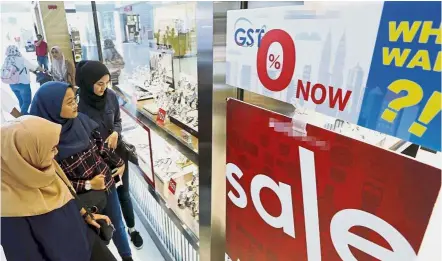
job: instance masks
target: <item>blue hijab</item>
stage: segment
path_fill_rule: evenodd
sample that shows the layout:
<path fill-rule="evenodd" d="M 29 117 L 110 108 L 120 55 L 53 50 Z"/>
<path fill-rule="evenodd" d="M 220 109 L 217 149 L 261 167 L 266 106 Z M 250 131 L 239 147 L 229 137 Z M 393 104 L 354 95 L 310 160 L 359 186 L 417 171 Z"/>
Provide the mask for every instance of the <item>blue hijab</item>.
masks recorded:
<path fill-rule="evenodd" d="M 81 152 L 82 152 L 89 148 L 90 140 L 92 132 L 94 129 L 98 128 L 98 124 L 96 123 L 87 116 L 81 113 L 78 114 L 77 118 L 71 119 L 65 119 L 60 116 L 63 100 L 67 90 L 67 89 L 72 87 L 68 83 L 50 81 L 41 86 L 35 95 L 30 108 L 30 114 L 43 118 L 55 123 L 62 125 L 60 140 L 58 147 L 58 154 L 55 160 L 62 160 Z"/>

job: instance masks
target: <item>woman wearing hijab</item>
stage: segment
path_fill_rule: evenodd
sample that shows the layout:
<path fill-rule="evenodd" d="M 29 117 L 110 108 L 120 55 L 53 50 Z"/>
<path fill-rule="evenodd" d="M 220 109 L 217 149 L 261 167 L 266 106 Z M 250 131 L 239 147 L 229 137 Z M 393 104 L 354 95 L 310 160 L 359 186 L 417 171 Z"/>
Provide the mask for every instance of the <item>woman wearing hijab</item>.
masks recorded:
<path fill-rule="evenodd" d="M 117 85 L 119 81 L 119 77 L 121 73 L 121 71 L 124 67 L 125 64 L 123 58 L 118 52 L 115 47 L 115 46 L 114 42 L 110 39 L 106 39 L 104 42 L 104 50 L 103 54 L 104 58 L 104 63 L 109 70 L 111 74 L 111 80 L 113 85 Z"/>
<path fill-rule="evenodd" d="M 78 113 L 77 106 L 78 99 L 73 88 L 69 84 L 60 82 L 48 82 L 41 86 L 35 95 L 31 106 L 30 113 L 48 120 L 62 125 L 59 145 L 57 146 L 58 152 L 56 159 L 71 182 L 74 188 L 79 195 L 92 190 L 99 191 L 105 191 L 107 196 L 107 204 L 102 213 L 108 216 L 113 223 L 116 230 L 113 235 L 113 240 L 120 254 L 124 261 L 132 261 L 132 256 L 121 213 L 121 209 L 111 169 L 117 169 L 115 175 L 123 175 L 125 167 L 124 162 L 110 149 L 106 146 L 101 138 L 99 131 L 98 124 L 82 113 Z"/>
<path fill-rule="evenodd" d="M 79 111 L 85 114 L 98 123 L 102 139 L 108 144 L 109 148 L 116 150 L 116 153 L 125 161 L 125 165 L 128 166 L 128 153 L 121 144 L 121 133 L 122 129 L 119 104 L 115 92 L 107 88 L 110 81 L 110 74 L 105 65 L 97 61 L 81 61 L 77 66 L 77 74 L 76 78 L 78 87 L 80 87 L 79 92 L 80 99 L 79 106 Z M 128 227 L 128 232 L 134 245 L 137 249 L 141 249 L 143 245 L 143 240 L 139 233 L 135 228 L 135 220 L 133 207 L 129 193 L 129 172 L 126 167 L 122 178 L 123 184 L 117 188 L 119 198 L 125 220 Z"/>
<path fill-rule="evenodd" d="M 54 81 L 55 81 L 65 82 L 75 86 L 75 68 L 74 64 L 70 61 L 66 59 L 60 47 L 56 46 L 55 46 L 51 48 L 52 63 L 51 66 L 51 73 L 53 77 Z"/>
<path fill-rule="evenodd" d="M 2 67 L 2 81 L 9 84 L 11 89 L 14 93 L 19 101 L 20 111 L 21 114 L 24 115 L 28 114 L 28 110 L 31 103 L 32 96 L 30 82 L 30 71 L 41 70 L 40 67 L 31 63 L 23 57 L 17 46 L 11 45 L 7 47 L 6 53 L 6 57 Z"/>
<path fill-rule="evenodd" d="M 115 261 L 114 257 L 92 230 L 87 227 L 86 222 L 91 225 L 99 227 L 95 220 L 103 219 L 110 223 L 110 221 L 106 216 L 94 215 L 95 221 L 90 217 L 83 208 L 79 209 L 68 188 L 69 181 L 60 167 L 54 160 L 57 150 L 61 126 L 40 118 L 32 116 L 23 116 L 1 128 L 1 226 L 1 241 L 7 260 L 12 261 L 21 261 L 28 260 L 37 261 L 60 260 L 67 261 L 90 260 L 104 260 Z"/>

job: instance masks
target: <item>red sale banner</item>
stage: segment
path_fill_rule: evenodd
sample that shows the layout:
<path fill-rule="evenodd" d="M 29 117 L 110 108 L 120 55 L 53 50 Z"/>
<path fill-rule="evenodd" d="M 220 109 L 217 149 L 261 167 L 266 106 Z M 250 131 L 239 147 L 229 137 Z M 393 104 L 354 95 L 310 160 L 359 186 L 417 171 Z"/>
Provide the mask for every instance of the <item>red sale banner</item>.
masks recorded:
<path fill-rule="evenodd" d="M 289 118 L 230 98 L 227 107 L 227 168 L 226 251 L 229 259 L 236 261 L 258 260 L 337 261 L 393 260 L 402 261 L 415 260 L 421 246 L 441 185 L 440 170 L 386 150 L 307 124 L 303 131 L 299 131 L 300 124 Z"/>

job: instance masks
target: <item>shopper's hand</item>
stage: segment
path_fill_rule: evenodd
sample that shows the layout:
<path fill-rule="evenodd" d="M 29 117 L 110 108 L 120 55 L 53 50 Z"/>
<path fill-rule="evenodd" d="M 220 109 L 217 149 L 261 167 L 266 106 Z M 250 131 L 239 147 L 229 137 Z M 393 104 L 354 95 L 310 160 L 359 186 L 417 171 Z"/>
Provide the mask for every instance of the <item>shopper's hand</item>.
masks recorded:
<path fill-rule="evenodd" d="M 92 214 L 93 218 L 89 215 L 85 218 L 86 223 L 93 226 L 97 228 L 98 228 L 102 227 L 95 221 L 98 220 L 105 220 L 108 225 L 112 224 L 111 223 L 111 221 L 108 216 L 97 214 Z"/>
<path fill-rule="evenodd" d="M 117 148 L 118 140 L 118 133 L 114 131 L 106 140 L 105 143 L 108 143 L 108 147 L 113 150 L 115 150 Z"/>
<path fill-rule="evenodd" d="M 118 168 L 117 172 L 114 174 L 113 173 L 113 177 L 117 175 L 122 176 L 123 176 L 125 168 L 125 164 L 122 165 L 122 166 Z"/>
<path fill-rule="evenodd" d="M 94 190 L 104 190 L 105 188 L 105 176 L 102 174 L 96 176 L 90 181 L 91 185 L 91 188 Z"/>

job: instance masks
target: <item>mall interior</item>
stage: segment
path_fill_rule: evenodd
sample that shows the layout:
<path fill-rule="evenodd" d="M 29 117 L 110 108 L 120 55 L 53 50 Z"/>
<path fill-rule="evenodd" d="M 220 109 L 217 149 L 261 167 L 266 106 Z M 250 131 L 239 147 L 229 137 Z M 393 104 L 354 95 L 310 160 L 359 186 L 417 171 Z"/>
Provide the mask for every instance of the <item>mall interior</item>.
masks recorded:
<path fill-rule="evenodd" d="M 143 239 L 142 249 L 130 244 L 133 260 L 217 261 L 222 260 L 326 260 L 382 260 L 442 260 L 440 245 L 442 241 L 440 197 L 441 162 L 440 145 L 431 145 L 397 133 L 403 127 L 376 120 L 376 127 L 367 127 L 350 119 L 358 116 L 338 112 L 330 113 L 321 106 L 313 107 L 295 97 L 288 101 L 282 96 L 296 95 L 285 91 L 274 95 L 259 82 L 262 76 L 240 60 L 253 55 L 269 41 L 265 36 L 276 24 L 277 17 L 299 21 L 311 21 L 311 13 L 301 13 L 311 8 L 319 13 L 328 7 L 320 7 L 320 2 L 298 1 L 1 1 L 1 63 L 5 62 L 5 51 L 9 45 L 17 46 L 24 58 L 30 63 L 37 64 L 36 47 L 37 35 L 41 35 L 48 46 L 49 69 L 53 67 L 50 49 L 57 45 L 67 61 L 77 66 L 81 61 L 93 60 L 102 62 L 110 72 L 109 88 L 118 98 L 122 123 L 121 137 L 136 148 L 138 164 L 128 163 L 129 189 L 135 215 L 135 227 Z M 337 86 L 339 81 L 346 90 L 369 78 L 365 61 L 355 66 L 361 56 L 352 60 L 352 38 L 356 33 L 351 29 L 340 31 L 338 22 L 331 22 L 319 30 L 312 24 L 306 30 L 319 32 L 303 35 L 311 40 L 310 46 L 321 45 L 317 53 L 308 53 L 313 65 L 295 66 L 295 77 L 308 81 L 327 81 Z M 324 79 L 313 60 L 324 62 L 327 29 L 329 35 L 338 35 L 328 55 L 332 60 Z M 304 176 L 308 152 L 316 152 L 316 170 L 325 172 L 312 179 Z M 243 36 L 243 48 L 237 38 L 237 23 L 253 28 L 247 35 L 252 41 L 255 33 L 259 33 L 257 47 Z M 314 137 L 313 142 L 294 138 L 280 122 L 286 122 L 294 121 L 295 129 Z M 3 81 L 1 103 L 14 103 L 15 108 L 21 108 L 11 87 Z M 282 59 L 271 54 L 267 65 L 276 69 L 289 63 L 285 53 Z M 296 35 L 296 64 L 303 64 L 307 59 L 299 51 L 307 45 Z M 400 91 L 374 97 L 384 109 Z M 355 17 L 326 11 L 320 19 L 340 19 L 347 22 Z M 31 92 L 33 97 L 42 85 L 35 74 L 30 74 Z M 372 217 L 377 218 L 367 231 L 349 230 L 353 226 L 359 226 Z M 364 209 L 350 217 L 338 220 L 338 214 L 351 209 Z M 289 146 L 294 140 L 306 145 L 295 152 Z M 342 73 L 340 81 L 336 76 L 340 61 L 349 73 Z M 2 106 L 3 119 L 14 122 L 14 117 Z M 120 258 L 117 248 L 112 241 L 108 247 L 116 258 Z M 409 109 L 399 116 L 404 119 L 417 111 Z M 398 252 L 410 253 L 408 248 L 420 259 L 413 259 Z M 353 109 L 362 104 L 362 93 L 358 102 L 352 101 Z M 381 12 L 382 7 L 367 8 L 368 12 Z M 439 65 L 436 89 L 441 90 Z M 251 19 L 269 21 L 265 26 Z M 436 24 L 440 22 L 440 11 L 436 11 Z M 9 261 L 7 248 L 2 243 L 4 254 Z M 266 9 L 276 19 L 266 18 Z M 399 123 L 411 125 L 413 119 Z M 440 112 L 434 120 L 439 122 L 440 135 Z M 357 216 L 361 211 L 371 216 Z M 440 28 L 437 47 L 440 51 Z M 228 43 L 235 38 L 234 48 Z M 316 150 L 323 140 L 326 145 Z M 288 190 L 293 198 L 284 196 Z M 366 26 L 368 36 L 372 27 Z M 266 76 L 270 82 L 276 77 Z M 293 12 L 284 14 L 284 8 Z"/>

